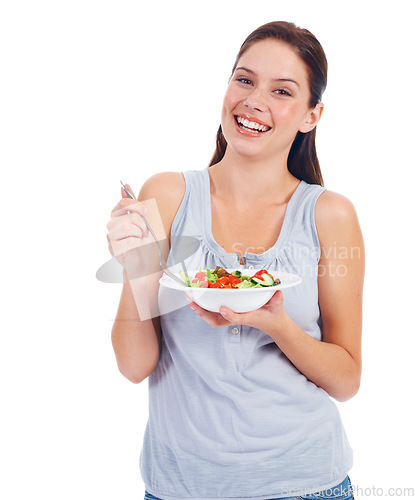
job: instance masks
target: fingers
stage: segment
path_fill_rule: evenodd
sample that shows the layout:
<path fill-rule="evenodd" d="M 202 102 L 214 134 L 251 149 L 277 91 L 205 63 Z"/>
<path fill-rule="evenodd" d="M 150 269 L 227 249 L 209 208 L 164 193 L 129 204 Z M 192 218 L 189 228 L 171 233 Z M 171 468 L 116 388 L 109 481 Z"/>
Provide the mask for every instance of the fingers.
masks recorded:
<path fill-rule="evenodd" d="M 140 202 L 136 200 L 131 199 L 127 197 L 123 197 L 117 204 L 114 208 L 111 213 L 111 218 L 119 216 L 124 215 L 129 212 L 135 212 L 144 215 L 147 213 L 147 208 Z"/>
<path fill-rule="evenodd" d="M 115 256 L 142 245 L 142 240 L 149 236 L 149 231 L 144 221 L 138 212 L 132 212 L 120 216 L 112 217 L 107 224 L 108 234 L 107 238 L 109 241 L 112 248 L 112 254 Z"/>
<path fill-rule="evenodd" d="M 251 313 L 236 313 L 231 310 L 230 309 L 223 306 L 224 307 L 221 307 L 219 312 L 222 317 L 226 320 L 228 324 L 244 324 L 244 323 L 247 319 L 249 320 L 246 315 Z"/>
<path fill-rule="evenodd" d="M 134 212 L 132 213 L 123 215 L 117 217 L 111 218 L 107 224 L 107 228 L 109 232 L 112 232 L 115 237 L 119 236 L 121 239 L 124 231 L 124 237 L 127 235 L 134 235 L 140 237 L 140 234 L 137 233 L 137 228 L 141 229 L 141 236 L 148 236 L 148 229 L 144 221 L 139 213 Z"/>
<path fill-rule="evenodd" d="M 263 323 L 276 314 L 283 310 L 283 294 L 281 290 L 277 290 L 267 303 L 258 309 L 249 312 L 241 313 L 235 312 L 223 305 L 220 309 L 220 314 L 228 321 L 232 324 L 250 325 L 256 327 L 260 327 Z"/>
<path fill-rule="evenodd" d="M 123 198 L 127 198 L 131 199 L 127 194 L 122 186 L 121 187 L 121 194 Z M 136 197 L 132 189 L 129 184 L 125 184 L 125 185 L 131 194 L 133 195 L 134 199 L 136 199 Z"/>
<path fill-rule="evenodd" d="M 122 198 L 113 209 L 111 213 L 111 217 L 107 224 L 109 248 L 111 254 L 116 257 L 125 253 L 142 245 L 144 239 L 149 237 L 149 231 L 141 215 L 147 214 L 147 209 L 144 204 L 134 199 L 129 198 L 126 194 L 123 188 L 121 188 L 122 194 Z M 126 186 L 133 194 L 130 186 L 127 183 Z"/>
<path fill-rule="evenodd" d="M 138 238 L 133 236 L 130 236 L 120 240 L 110 240 L 110 246 L 112 250 L 111 254 L 115 257 L 125 254 L 131 250 L 141 247 L 143 244 L 148 243 L 149 237 L 142 238 Z"/>
<path fill-rule="evenodd" d="M 125 221 L 115 225 L 111 227 L 108 234 L 109 234 L 110 241 L 114 241 L 121 240 L 128 237 L 142 238 L 146 236 L 148 232 L 147 228 L 142 221 L 141 225 L 137 223 L 131 222 L 127 219 Z"/>
<path fill-rule="evenodd" d="M 200 306 L 194 302 L 186 295 L 185 296 L 189 303 L 189 307 L 205 321 L 211 326 L 215 328 L 217 327 L 228 326 L 230 325 L 229 321 L 228 321 L 219 313 L 208 311 Z"/>
<path fill-rule="evenodd" d="M 108 233 L 108 239 L 112 248 L 113 254 L 115 256 L 128 252 L 128 251 L 141 246 L 146 243 L 149 237 L 149 232 L 146 226 L 142 223 L 139 225 L 127 221 L 111 228 Z M 129 214 L 132 216 L 135 214 Z"/>
<path fill-rule="evenodd" d="M 284 298 L 283 293 L 281 290 L 277 290 L 275 293 L 267 303 L 262 307 L 272 308 L 281 306 L 283 303 Z"/>
<path fill-rule="evenodd" d="M 260 308 L 253 311 L 242 313 L 235 312 L 224 306 L 221 307 L 219 313 L 211 312 L 204 309 L 199 306 L 186 295 L 190 307 L 204 320 L 213 327 L 218 327 L 234 325 L 246 325 L 258 328 L 266 332 L 271 331 L 276 320 L 284 312 L 283 301 L 283 294 L 281 290 L 277 290 L 276 292 L 266 304 Z"/>

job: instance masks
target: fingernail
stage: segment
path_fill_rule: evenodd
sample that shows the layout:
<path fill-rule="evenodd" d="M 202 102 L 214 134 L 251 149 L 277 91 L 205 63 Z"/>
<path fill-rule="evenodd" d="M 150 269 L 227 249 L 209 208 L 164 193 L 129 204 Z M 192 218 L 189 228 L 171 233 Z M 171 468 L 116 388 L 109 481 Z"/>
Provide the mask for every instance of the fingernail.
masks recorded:
<path fill-rule="evenodd" d="M 224 311 L 220 311 L 220 313 L 223 315 L 221 316 L 225 316 L 228 314 Z"/>

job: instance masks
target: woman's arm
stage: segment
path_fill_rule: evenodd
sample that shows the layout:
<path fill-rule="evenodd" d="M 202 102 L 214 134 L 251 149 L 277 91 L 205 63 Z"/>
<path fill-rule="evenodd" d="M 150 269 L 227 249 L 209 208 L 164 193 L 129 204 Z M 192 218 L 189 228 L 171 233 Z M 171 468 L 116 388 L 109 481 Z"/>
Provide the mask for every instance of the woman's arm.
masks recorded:
<path fill-rule="evenodd" d="M 357 393 L 360 383 L 362 367 L 361 347 L 362 325 L 362 301 L 365 263 L 365 254 L 363 238 L 355 209 L 349 200 L 336 193 L 326 191 L 317 199 L 315 215 L 321 250 L 318 284 L 319 288 L 319 303 L 322 320 L 323 343 L 338 351 L 336 358 L 339 365 L 335 366 L 329 357 L 325 361 L 326 366 L 322 377 L 329 393 L 339 400 L 348 399 Z"/>
<path fill-rule="evenodd" d="M 188 303 L 202 318 L 214 327 L 236 324 L 246 324 L 260 329 L 270 336 L 300 372 L 338 401 L 346 401 L 356 394 L 360 384 L 361 362 L 362 295 L 364 271 L 364 250 L 363 239 L 354 207 L 345 197 L 332 192 L 326 191 L 321 194 L 316 203 L 315 218 L 321 249 L 318 284 L 319 290 L 319 303 L 322 319 L 323 341 L 317 340 L 309 335 L 290 319 L 284 309 L 282 291 L 277 291 L 267 304 L 258 310 L 246 313 L 236 313 L 225 307 L 219 309 L 222 314 L 206 311 L 193 302 Z"/>
<path fill-rule="evenodd" d="M 113 326 L 111 334 L 111 339 L 119 370 L 128 380 L 134 383 L 139 383 L 149 376 L 155 368 L 159 358 L 161 339 L 159 318 L 157 317 L 141 320 L 138 311 L 136 300 L 137 295 L 148 295 L 147 281 L 133 282 L 134 294 L 126 271 L 124 268 L 124 283 L 117 313 Z"/>
<path fill-rule="evenodd" d="M 160 354 L 161 337 L 159 317 L 155 314 L 158 292 L 158 280 L 162 273 L 155 273 L 143 278 L 129 279 L 128 272 L 124 269 L 124 283 L 117 313 L 112 330 L 112 343 L 120 372 L 129 380 L 134 383 L 139 383 L 150 375 L 157 365 Z M 179 172 L 165 172 L 153 176 L 144 183 L 138 197 L 138 201 L 156 200 L 158 214 L 152 214 L 150 209 L 146 216 L 156 235 L 160 240 L 162 249 L 166 259 L 170 245 L 170 231 L 174 218 L 185 192 L 185 183 L 183 175 Z M 158 252 L 149 256 L 152 261 L 149 267 L 153 269 L 158 267 Z M 158 229 L 160 218 L 163 228 Z M 145 319 L 140 318 L 140 312 L 145 315 Z"/>
<path fill-rule="evenodd" d="M 276 322 L 274 328 L 267 332 L 290 360 L 306 377 L 339 401 L 346 401 L 356 394 L 360 386 L 361 366 L 362 299 L 364 270 L 364 247 L 362 235 L 355 210 L 350 201 L 336 193 L 326 191 L 316 200 L 315 217 L 321 250 L 318 283 L 323 338 L 321 342 L 308 335 L 285 314 Z"/>
<path fill-rule="evenodd" d="M 321 311 L 323 342 L 318 341 L 306 333 L 285 314 L 281 315 L 270 330 L 266 331 L 295 366 L 309 379 L 339 401 L 346 401 L 356 394 L 360 386 L 361 366 L 362 299 L 364 272 L 364 244 L 356 212 L 350 201 L 336 193 L 325 191 L 318 198 L 315 209 L 315 220 L 321 248 L 318 283 L 320 313 Z"/>

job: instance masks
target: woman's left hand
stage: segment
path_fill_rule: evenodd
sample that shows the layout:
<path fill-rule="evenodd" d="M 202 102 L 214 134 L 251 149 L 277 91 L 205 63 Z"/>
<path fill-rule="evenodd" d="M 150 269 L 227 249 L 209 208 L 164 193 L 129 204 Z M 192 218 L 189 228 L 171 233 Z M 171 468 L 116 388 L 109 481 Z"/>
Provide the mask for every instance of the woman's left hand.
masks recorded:
<path fill-rule="evenodd" d="M 222 306 L 219 313 L 209 311 L 201 307 L 193 301 L 186 295 L 187 300 L 189 300 L 189 306 L 204 320 L 212 327 L 222 327 L 236 324 L 252 326 L 261 330 L 268 334 L 274 330 L 287 316 L 283 304 L 283 294 L 281 290 L 277 290 L 276 292 L 266 304 L 260 308 L 251 312 L 237 313 L 226 307 Z"/>

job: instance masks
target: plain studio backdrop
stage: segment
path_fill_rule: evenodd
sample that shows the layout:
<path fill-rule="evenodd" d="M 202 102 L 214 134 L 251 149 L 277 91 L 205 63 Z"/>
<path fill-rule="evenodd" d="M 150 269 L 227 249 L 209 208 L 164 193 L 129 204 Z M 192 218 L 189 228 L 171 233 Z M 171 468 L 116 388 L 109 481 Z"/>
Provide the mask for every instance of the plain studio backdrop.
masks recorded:
<path fill-rule="evenodd" d="M 205 168 L 211 158 L 227 81 L 238 50 L 245 37 L 258 26 L 273 20 L 289 20 L 312 31 L 324 46 L 329 64 L 329 82 L 323 101 L 327 105 L 317 131 L 319 156 L 326 187 L 348 197 L 357 209 L 366 244 L 367 266 L 364 295 L 363 374 L 360 392 L 352 400 L 338 404 L 355 458 L 350 480 L 360 491 L 357 498 L 386 496 L 388 490 L 415 487 L 412 459 L 414 440 L 410 395 L 413 391 L 414 310 L 413 221 L 414 180 L 413 137 L 413 43 L 410 5 L 406 2 L 261 1 L 157 2 L 85 0 L 1 2 L 0 14 L 1 184 L 2 320 L 0 362 L 1 377 L 0 496 L 5 499 L 142 499 L 144 490 L 139 471 L 139 455 L 147 417 L 147 382 L 134 386 L 119 374 L 109 338 L 121 291 L 121 284 L 105 284 L 95 279 L 96 270 L 110 258 L 106 241 L 106 224 L 120 196 L 120 178 L 138 192 L 143 182 L 156 172 Z"/>

